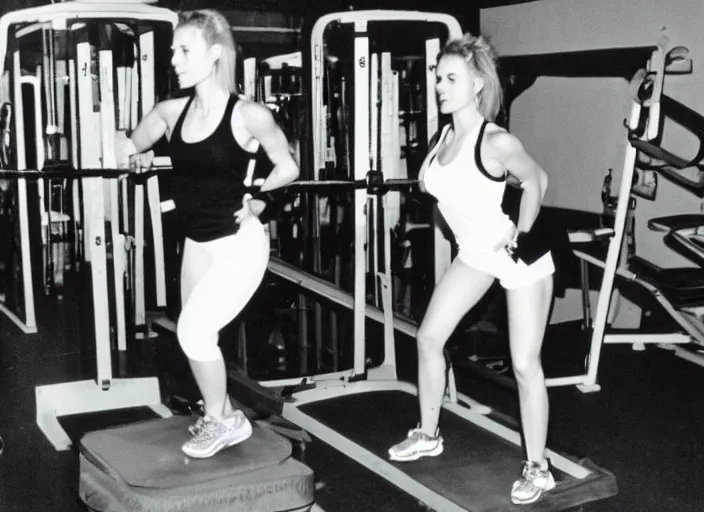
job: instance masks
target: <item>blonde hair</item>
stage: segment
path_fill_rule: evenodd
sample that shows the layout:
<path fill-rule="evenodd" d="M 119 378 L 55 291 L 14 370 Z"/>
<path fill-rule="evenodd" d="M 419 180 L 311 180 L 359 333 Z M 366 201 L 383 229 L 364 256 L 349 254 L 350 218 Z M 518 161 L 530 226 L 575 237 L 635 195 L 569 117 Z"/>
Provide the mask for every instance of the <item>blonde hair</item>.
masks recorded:
<path fill-rule="evenodd" d="M 218 43 L 222 48 L 222 52 L 215 65 L 216 82 L 231 94 L 237 93 L 236 78 L 236 48 L 230 24 L 224 16 L 216 11 L 208 9 L 199 10 L 183 11 L 179 13 L 177 28 L 188 26 L 200 29 L 203 36 L 209 48 Z"/>
<path fill-rule="evenodd" d="M 494 49 L 485 37 L 466 34 L 461 38 L 448 41 L 439 54 L 438 61 L 445 56 L 452 55 L 462 57 L 475 73 L 483 79 L 484 84 L 478 95 L 478 110 L 488 121 L 494 121 L 501 110 L 503 93 L 498 73 L 498 59 Z"/>

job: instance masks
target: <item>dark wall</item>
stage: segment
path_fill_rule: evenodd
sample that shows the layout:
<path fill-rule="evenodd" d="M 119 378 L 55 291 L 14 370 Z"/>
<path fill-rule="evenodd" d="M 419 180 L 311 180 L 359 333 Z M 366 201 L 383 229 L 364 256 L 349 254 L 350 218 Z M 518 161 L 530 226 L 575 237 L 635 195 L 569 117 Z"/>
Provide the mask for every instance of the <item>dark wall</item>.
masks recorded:
<path fill-rule="evenodd" d="M 5 14 L 16 10 L 50 4 L 51 2 L 48 0 L 0 0 L 0 16 Z"/>

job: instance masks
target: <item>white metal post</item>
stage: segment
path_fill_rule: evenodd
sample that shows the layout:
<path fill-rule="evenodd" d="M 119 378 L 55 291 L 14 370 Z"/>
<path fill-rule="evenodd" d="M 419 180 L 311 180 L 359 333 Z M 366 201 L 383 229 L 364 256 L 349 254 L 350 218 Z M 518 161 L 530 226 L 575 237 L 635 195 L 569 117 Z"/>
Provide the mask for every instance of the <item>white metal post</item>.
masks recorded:
<path fill-rule="evenodd" d="M 369 169 L 370 160 L 369 105 L 370 98 L 369 81 L 369 43 L 366 20 L 355 21 L 354 60 L 355 69 L 354 80 L 355 101 L 354 110 L 354 172 L 355 180 L 365 180 Z M 354 368 L 357 375 L 363 374 L 366 367 L 366 354 L 365 317 L 364 312 L 366 304 L 366 253 L 365 248 L 367 225 L 367 193 L 365 189 L 355 189 L 355 249 L 354 298 L 355 302 L 354 313 Z"/>

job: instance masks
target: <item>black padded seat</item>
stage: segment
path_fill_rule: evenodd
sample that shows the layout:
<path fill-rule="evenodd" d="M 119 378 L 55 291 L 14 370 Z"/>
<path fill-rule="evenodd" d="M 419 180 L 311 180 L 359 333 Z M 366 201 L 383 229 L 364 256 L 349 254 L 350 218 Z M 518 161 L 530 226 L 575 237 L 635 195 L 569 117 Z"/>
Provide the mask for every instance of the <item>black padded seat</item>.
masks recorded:
<path fill-rule="evenodd" d="M 648 229 L 655 231 L 661 231 L 668 232 L 677 229 L 686 229 L 700 226 L 704 226 L 704 214 L 680 214 L 678 215 L 671 215 L 649 219 L 648 224 Z"/>
<path fill-rule="evenodd" d="M 676 307 L 691 307 L 704 305 L 704 269 L 696 267 L 668 268 L 659 267 L 648 261 L 638 256 L 634 256 L 629 260 L 628 267 L 636 276 L 658 288 L 665 297 Z"/>
<path fill-rule="evenodd" d="M 697 236 L 689 236 L 674 229 L 663 238 L 666 245 L 675 251 L 699 265 L 704 267 L 704 239 Z M 692 228 L 687 228 L 691 230 Z"/>

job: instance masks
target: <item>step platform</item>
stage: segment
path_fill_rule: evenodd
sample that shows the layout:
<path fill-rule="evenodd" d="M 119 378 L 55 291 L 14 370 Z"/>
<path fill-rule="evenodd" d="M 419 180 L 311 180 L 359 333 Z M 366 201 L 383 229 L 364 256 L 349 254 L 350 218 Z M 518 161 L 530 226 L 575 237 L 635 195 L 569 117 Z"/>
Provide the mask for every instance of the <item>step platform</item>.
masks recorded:
<path fill-rule="evenodd" d="M 583 476 L 577 477 L 554 466 L 552 470 L 558 484 L 555 489 L 543 495 L 540 501 L 528 506 L 513 505 L 510 500 L 510 490 L 514 481 L 520 476 L 521 464 L 524 456 L 521 447 L 482 427 L 478 423 L 489 423 L 489 417 L 483 416 L 477 424 L 446 410 L 442 411 L 440 422 L 441 433 L 444 439 L 444 451 L 441 455 L 404 463 L 389 462 L 389 464 L 433 492 L 445 497 L 463 510 L 471 512 L 503 512 L 529 510 L 536 512 L 554 512 L 578 509 L 582 506 L 615 496 L 618 492 L 617 480 L 612 473 L 585 458 L 580 459 L 561 453 L 582 470 Z M 416 424 L 418 406 L 416 396 L 400 391 L 372 391 L 308 403 L 298 407 L 302 412 L 342 435 L 363 449 L 378 457 L 380 461 L 388 461 L 387 449 L 399 441 L 407 430 Z M 308 427 L 312 435 L 317 435 L 315 430 Z M 385 469 L 380 473 L 389 474 Z"/>
<path fill-rule="evenodd" d="M 252 437 L 241 444 L 227 449 L 208 459 L 191 459 L 180 450 L 189 437 L 187 427 L 195 421 L 190 416 L 175 416 L 170 418 L 153 420 L 87 433 L 80 442 L 80 471 L 79 496 L 90 510 L 104 512 L 166 512 L 187 511 L 210 512 L 220 511 L 237 512 L 307 512 L 314 504 L 314 475 L 311 469 L 291 457 L 292 448 L 290 442 L 271 430 L 254 424 Z"/>

